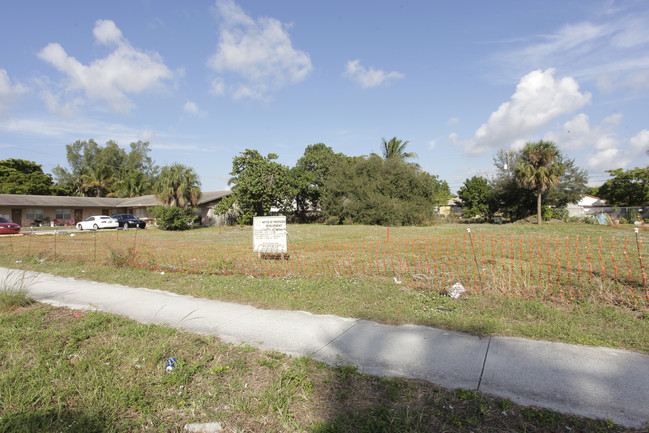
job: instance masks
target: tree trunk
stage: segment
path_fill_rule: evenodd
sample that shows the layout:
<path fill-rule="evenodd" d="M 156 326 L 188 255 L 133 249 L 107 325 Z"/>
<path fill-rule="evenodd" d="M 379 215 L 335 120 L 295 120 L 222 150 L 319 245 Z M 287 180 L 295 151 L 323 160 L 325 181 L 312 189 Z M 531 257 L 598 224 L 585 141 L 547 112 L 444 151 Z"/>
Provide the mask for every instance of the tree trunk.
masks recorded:
<path fill-rule="evenodd" d="M 538 190 L 537 199 L 537 221 L 538 225 L 542 225 L 542 193 L 540 189 Z"/>

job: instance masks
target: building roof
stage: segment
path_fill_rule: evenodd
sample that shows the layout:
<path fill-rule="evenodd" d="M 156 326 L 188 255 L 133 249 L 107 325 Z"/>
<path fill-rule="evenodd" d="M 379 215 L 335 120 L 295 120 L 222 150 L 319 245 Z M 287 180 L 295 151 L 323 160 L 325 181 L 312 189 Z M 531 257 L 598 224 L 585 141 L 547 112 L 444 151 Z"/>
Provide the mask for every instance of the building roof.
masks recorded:
<path fill-rule="evenodd" d="M 60 196 L 34 195 L 6 194 L 0 194 L 0 206 L 29 207 L 39 206 L 46 207 L 71 207 L 69 208 L 102 207 L 114 208 L 123 207 L 146 207 L 160 205 L 160 203 L 154 195 L 148 195 L 130 198 L 82 197 Z M 200 200 L 197 205 L 205 205 L 233 193 L 229 191 L 219 191 L 203 192 Z"/>
<path fill-rule="evenodd" d="M 59 196 L 33 195 L 9 194 L 0 194 L 0 206 L 14 206 L 18 207 L 31 206 L 58 207 L 119 207 L 119 203 L 125 199 L 117 198 L 107 198 Z"/>
<path fill-rule="evenodd" d="M 224 191 L 219 191 L 203 192 L 200 199 L 198 203 L 200 205 L 206 204 L 220 199 L 233 193 L 231 190 L 226 190 Z"/>
<path fill-rule="evenodd" d="M 603 207 L 607 206 L 606 200 L 592 195 L 583 194 L 580 200 L 577 204 L 582 207 Z"/>

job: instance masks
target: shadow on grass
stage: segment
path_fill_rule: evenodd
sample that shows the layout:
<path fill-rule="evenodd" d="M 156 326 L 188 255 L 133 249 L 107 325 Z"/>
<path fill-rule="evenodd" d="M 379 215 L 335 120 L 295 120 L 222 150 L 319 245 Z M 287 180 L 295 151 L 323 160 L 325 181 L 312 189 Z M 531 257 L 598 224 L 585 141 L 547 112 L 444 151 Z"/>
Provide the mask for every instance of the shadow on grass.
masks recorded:
<path fill-rule="evenodd" d="M 60 411 L 53 409 L 39 409 L 32 411 L 27 411 L 4 414 L 0 419 L 0 432 L 24 433 L 41 432 L 59 432 L 63 431 L 71 433 L 99 433 L 115 431 L 109 419 L 100 413 L 98 414 L 91 414 L 64 409 Z"/>

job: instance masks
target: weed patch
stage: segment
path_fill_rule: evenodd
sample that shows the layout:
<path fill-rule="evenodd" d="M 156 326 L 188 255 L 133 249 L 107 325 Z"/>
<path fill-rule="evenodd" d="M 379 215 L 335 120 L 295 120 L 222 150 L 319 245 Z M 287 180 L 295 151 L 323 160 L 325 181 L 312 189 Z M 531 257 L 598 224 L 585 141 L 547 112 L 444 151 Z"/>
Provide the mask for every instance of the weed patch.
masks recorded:
<path fill-rule="evenodd" d="M 19 307 L 28 305 L 33 302 L 28 295 L 29 286 L 34 282 L 34 277 L 28 275 L 25 271 L 9 270 L 6 276 L 0 280 L 0 311 L 8 311 Z"/>

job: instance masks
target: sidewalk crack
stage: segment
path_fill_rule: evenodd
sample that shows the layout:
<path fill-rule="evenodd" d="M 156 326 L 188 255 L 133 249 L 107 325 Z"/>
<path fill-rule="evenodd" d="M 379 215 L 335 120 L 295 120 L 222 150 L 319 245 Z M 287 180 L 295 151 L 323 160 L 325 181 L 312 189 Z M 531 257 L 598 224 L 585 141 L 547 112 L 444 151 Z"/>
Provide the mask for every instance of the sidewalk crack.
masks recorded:
<path fill-rule="evenodd" d="M 311 356 L 315 356 L 318 352 L 327 347 L 339 338 L 356 326 L 359 322 L 359 320 L 356 320 L 353 325 L 346 329 L 341 333 L 336 336 L 328 342 L 321 347 L 316 350 L 316 351 L 312 352 Z"/>
<path fill-rule="evenodd" d="M 490 346 L 492 336 L 489 336 L 489 338 L 487 348 L 484 356 L 483 363 L 480 375 L 479 380 L 476 391 L 479 391 L 483 377 L 485 367 Z"/>

